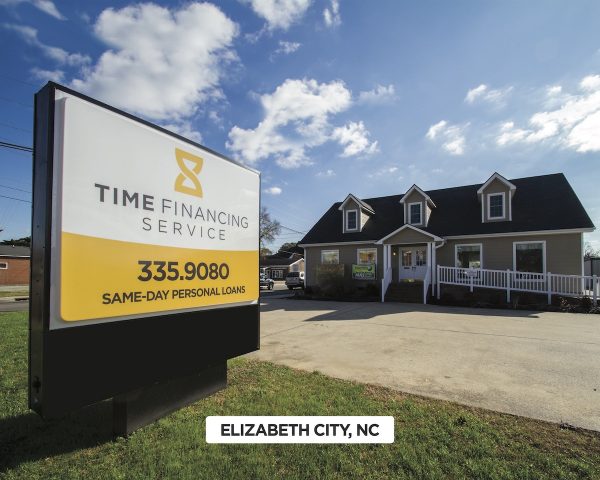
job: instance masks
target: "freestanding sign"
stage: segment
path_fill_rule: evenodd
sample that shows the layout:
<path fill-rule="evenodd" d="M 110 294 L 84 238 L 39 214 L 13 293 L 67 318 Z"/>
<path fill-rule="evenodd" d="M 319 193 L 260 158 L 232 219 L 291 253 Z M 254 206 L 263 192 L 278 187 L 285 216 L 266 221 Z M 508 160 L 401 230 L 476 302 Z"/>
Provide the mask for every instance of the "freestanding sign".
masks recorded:
<path fill-rule="evenodd" d="M 32 259 L 32 293 L 30 319 L 30 407 L 45 417 L 55 416 L 75 408 L 111 397 L 123 398 L 150 386 L 171 384 L 168 397 L 193 397 L 193 390 L 206 392 L 224 386 L 227 359 L 259 348 L 259 270 L 258 233 L 260 174 L 186 139 L 51 82 L 36 95 Z"/>

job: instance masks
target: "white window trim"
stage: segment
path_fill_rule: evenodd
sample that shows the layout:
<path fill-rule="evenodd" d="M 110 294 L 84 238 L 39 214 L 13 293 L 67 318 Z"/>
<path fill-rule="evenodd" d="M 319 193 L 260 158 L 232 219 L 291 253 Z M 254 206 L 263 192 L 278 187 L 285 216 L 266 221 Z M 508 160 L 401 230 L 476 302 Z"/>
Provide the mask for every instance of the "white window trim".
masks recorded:
<path fill-rule="evenodd" d="M 506 217 L 506 197 L 505 192 L 499 192 L 497 193 L 487 194 L 487 216 L 488 220 L 492 220 L 505 219 Z M 491 210 L 490 205 L 492 196 L 502 196 L 502 216 L 494 216 L 496 217 L 491 216 Z"/>
<path fill-rule="evenodd" d="M 339 249 L 328 249 L 326 250 L 321 250 L 321 264 L 325 264 L 323 261 L 323 255 L 326 253 L 336 252 L 337 254 L 338 260 L 337 264 L 339 264 Z"/>
<path fill-rule="evenodd" d="M 8 269 L 8 262 L 0 262 L 0 270 L 4 270 Z"/>
<path fill-rule="evenodd" d="M 483 244 L 481 243 L 463 243 L 461 244 L 456 244 L 454 250 L 454 266 L 457 267 L 457 255 L 458 247 L 473 246 L 479 246 L 480 252 L 480 268 L 478 269 L 483 269 Z"/>
<path fill-rule="evenodd" d="M 537 244 L 542 243 L 543 263 L 543 274 L 545 275 L 547 271 L 546 268 L 546 240 L 537 240 L 535 241 L 521 241 L 513 242 L 513 271 L 517 272 L 516 267 L 516 246 L 519 244 Z"/>
<path fill-rule="evenodd" d="M 360 229 L 360 217 L 358 211 L 358 209 L 352 209 L 348 210 L 345 210 L 345 230 L 349 232 L 353 232 L 361 230 Z M 356 228 L 352 229 L 348 228 L 348 214 L 353 211 L 356 215 Z"/>
<path fill-rule="evenodd" d="M 408 203 L 408 223 L 411 225 L 423 225 L 423 202 L 410 202 L 412 203 Z M 412 205 L 419 205 L 420 217 L 420 222 L 418 223 L 412 223 L 412 219 L 411 210 Z"/>
<path fill-rule="evenodd" d="M 373 263 L 376 264 L 377 264 L 378 257 L 377 252 L 377 248 L 360 248 L 362 249 L 357 249 L 357 264 L 360 265 L 367 265 L 369 264 L 364 264 L 360 262 L 360 252 L 369 251 L 374 251 L 375 253 L 375 259 Z"/>

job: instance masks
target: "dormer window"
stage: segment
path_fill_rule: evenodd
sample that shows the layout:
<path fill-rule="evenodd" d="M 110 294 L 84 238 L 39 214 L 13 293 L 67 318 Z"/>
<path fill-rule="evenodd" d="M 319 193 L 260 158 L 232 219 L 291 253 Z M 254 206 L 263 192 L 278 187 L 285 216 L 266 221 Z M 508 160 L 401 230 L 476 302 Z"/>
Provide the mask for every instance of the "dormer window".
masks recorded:
<path fill-rule="evenodd" d="M 494 173 L 477 191 L 478 198 L 481 205 L 481 222 L 508 221 L 512 221 L 513 213 L 513 204 L 512 200 L 516 191 L 516 186 L 498 173 Z"/>
<path fill-rule="evenodd" d="M 422 202 L 416 202 L 414 203 L 409 203 L 408 208 L 409 206 L 409 214 L 410 224 L 417 225 L 422 225 Z"/>
<path fill-rule="evenodd" d="M 353 231 L 358 230 L 358 210 L 346 210 L 346 230 L 349 231 Z"/>
<path fill-rule="evenodd" d="M 496 193 L 494 194 L 488 194 L 488 217 L 490 220 L 499 219 L 504 219 L 505 215 L 504 210 L 505 210 L 504 205 L 505 193 Z"/>

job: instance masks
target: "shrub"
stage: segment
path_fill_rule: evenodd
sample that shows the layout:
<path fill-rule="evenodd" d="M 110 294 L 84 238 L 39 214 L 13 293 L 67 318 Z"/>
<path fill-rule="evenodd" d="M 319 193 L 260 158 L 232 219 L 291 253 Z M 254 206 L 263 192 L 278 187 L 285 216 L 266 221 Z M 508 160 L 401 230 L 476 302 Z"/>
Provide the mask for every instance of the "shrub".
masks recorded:
<path fill-rule="evenodd" d="M 366 285 L 365 291 L 365 295 L 368 297 L 378 297 L 380 293 L 379 286 L 374 283 L 370 283 Z"/>

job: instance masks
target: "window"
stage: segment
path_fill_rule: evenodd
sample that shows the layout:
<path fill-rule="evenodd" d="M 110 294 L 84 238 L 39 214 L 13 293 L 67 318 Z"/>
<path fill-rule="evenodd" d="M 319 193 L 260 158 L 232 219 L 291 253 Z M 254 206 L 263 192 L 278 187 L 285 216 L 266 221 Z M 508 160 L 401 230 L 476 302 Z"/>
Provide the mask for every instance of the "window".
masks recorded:
<path fill-rule="evenodd" d="M 465 268 L 480 269 L 482 265 L 481 257 L 482 245 L 480 244 L 464 244 L 464 245 L 455 245 L 455 266 L 461 268 Z"/>
<path fill-rule="evenodd" d="M 367 249 L 357 249 L 357 264 L 377 264 L 377 248 L 369 248 Z"/>
<path fill-rule="evenodd" d="M 404 267 L 408 267 L 412 266 L 412 251 L 410 250 L 402 250 L 402 266 Z"/>
<path fill-rule="evenodd" d="M 0 262 L 0 269 L 8 269 L 8 263 L 6 262 Z"/>
<path fill-rule="evenodd" d="M 513 252 L 514 270 L 522 272 L 545 273 L 546 268 L 545 249 L 545 242 L 515 242 L 513 245 Z"/>
<path fill-rule="evenodd" d="M 421 201 L 416 203 L 410 203 L 408 207 L 409 207 L 409 214 L 410 224 L 418 225 L 422 223 L 422 205 Z"/>
<path fill-rule="evenodd" d="M 502 219 L 505 217 L 504 212 L 504 193 L 497 193 L 488 195 L 488 219 Z"/>
<path fill-rule="evenodd" d="M 358 228 L 358 211 L 356 210 L 347 210 L 346 213 L 346 230 L 357 230 Z"/>
<path fill-rule="evenodd" d="M 427 262 L 426 257 L 426 250 L 424 249 L 417 249 L 415 252 L 415 262 L 416 266 L 425 266 Z"/>
<path fill-rule="evenodd" d="M 321 253 L 321 263 L 324 264 L 339 264 L 339 250 L 322 250 Z"/>

